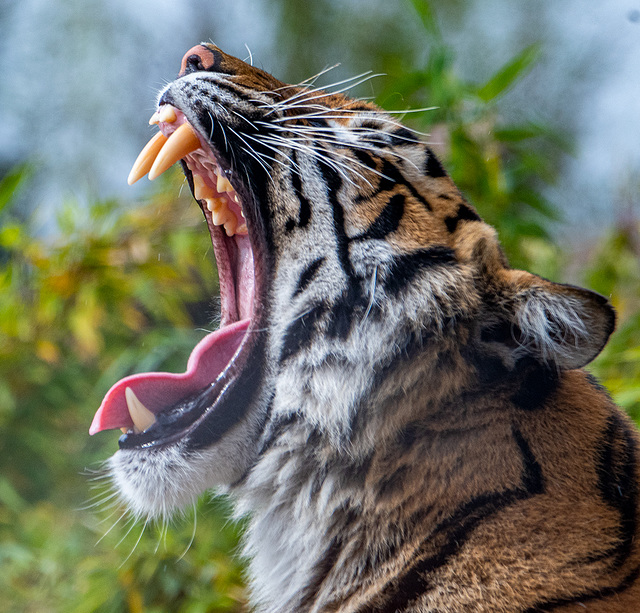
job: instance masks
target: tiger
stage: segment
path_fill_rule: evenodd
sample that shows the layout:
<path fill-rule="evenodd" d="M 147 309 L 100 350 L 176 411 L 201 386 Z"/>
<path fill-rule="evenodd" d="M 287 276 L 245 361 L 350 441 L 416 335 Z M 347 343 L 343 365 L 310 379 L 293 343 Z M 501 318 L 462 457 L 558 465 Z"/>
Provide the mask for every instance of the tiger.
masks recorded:
<path fill-rule="evenodd" d="M 615 327 L 615 311 L 606 298 L 587 289 L 551 281 L 509 266 L 495 231 L 464 198 L 424 138 L 372 103 L 315 87 L 312 81 L 291 86 L 207 42 L 186 52 L 177 78 L 163 89 L 150 122 L 160 128 L 133 165 L 129 184 L 148 174 L 152 180 L 179 161 L 210 232 L 220 278 L 220 327 L 196 344 L 184 373 L 138 373 L 117 382 L 106 394 L 89 432 L 121 428 L 118 451 L 108 460 L 109 475 L 121 501 L 136 518 L 159 519 L 173 514 L 209 489 L 225 493 L 233 500 L 234 516 L 247 519 L 244 541 L 251 606 L 261 613 L 383 613 L 542 612 L 632 613 L 640 610 L 640 559 L 638 431 L 598 381 L 582 368 L 599 354 Z"/>

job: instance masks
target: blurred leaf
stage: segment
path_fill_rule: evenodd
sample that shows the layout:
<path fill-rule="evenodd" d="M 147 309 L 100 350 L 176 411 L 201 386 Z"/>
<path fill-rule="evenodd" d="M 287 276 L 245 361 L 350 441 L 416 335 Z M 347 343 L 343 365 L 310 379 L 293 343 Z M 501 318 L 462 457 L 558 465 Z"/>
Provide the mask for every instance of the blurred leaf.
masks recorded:
<path fill-rule="evenodd" d="M 410 0 L 410 1 L 421 20 L 426 32 L 431 36 L 437 39 L 441 39 L 442 36 L 440 28 L 438 24 L 436 16 L 429 0 Z"/>
<path fill-rule="evenodd" d="M 482 101 L 487 102 L 494 100 L 503 93 L 510 87 L 528 71 L 538 59 L 540 54 L 540 46 L 536 44 L 527 47 L 498 71 L 482 86 L 478 89 L 477 94 Z"/>
<path fill-rule="evenodd" d="M 27 180 L 30 173 L 30 167 L 27 163 L 22 165 L 15 167 L 0 180 L 0 214 L 10 202 L 14 199 L 23 183 Z"/>

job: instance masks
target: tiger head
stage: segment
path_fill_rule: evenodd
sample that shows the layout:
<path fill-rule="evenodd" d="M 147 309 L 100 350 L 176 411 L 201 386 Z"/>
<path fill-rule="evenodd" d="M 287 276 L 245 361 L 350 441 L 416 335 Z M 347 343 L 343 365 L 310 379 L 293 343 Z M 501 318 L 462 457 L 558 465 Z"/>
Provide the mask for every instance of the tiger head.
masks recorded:
<path fill-rule="evenodd" d="M 376 424 L 370 437 L 384 437 L 416 407 L 404 406 L 408 390 L 422 386 L 425 412 L 442 400 L 475 390 L 530 385 L 535 391 L 522 394 L 522 403 L 542 401 L 545 387 L 534 382 L 551 381 L 562 371 L 582 367 L 599 353 L 614 328 L 614 313 L 606 299 L 588 290 L 554 283 L 508 266 L 494 231 L 463 198 L 427 144 L 375 105 L 302 85 L 290 86 L 207 43 L 186 52 L 178 78 L 162 91 L 152 121 L 160 130 L 139 156 L 128 181 L 132 183 L 147 173 L 153 179 L 180 159 L 189 184 L 209 226 L 218 266 L 221 298 L 221 326 L 195 346 L 184 374 L 150 373 L 131 375 L 111 387 L 95 417 L 90 432 L 122 427 L 119 450 L 110 461 L 113 478 L 122 497 L 135 514 L 156 517 L 186 505 L 207 488 L 219 485 L 238 486 L 250 471 L 257 470 L 272 428 L 286 428 L 289 421 L 302 418 L 337 447 L 345 447 L 361 421 Z"/>

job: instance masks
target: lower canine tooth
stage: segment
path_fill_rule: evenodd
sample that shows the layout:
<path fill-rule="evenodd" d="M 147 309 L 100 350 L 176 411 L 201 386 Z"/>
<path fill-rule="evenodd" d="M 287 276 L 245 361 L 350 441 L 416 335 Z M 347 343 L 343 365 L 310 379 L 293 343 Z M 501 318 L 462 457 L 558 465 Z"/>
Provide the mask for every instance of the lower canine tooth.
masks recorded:
<path fill-rule="evenodd" d="M 154 424 L 156 420 L 155 415 L 144 406 L 130 387 L 125 388 L 125 397 L 130 416 L 135 427 L 140 431 L 144 431 Z"/>

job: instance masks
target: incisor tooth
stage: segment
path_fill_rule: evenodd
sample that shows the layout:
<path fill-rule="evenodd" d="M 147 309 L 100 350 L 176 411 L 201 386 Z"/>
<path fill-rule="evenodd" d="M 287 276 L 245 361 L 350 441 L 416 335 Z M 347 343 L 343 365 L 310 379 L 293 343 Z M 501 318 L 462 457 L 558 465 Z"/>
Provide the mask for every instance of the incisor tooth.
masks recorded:
<path fill-rule="evenodd" d="M 161 122 L 172 123 L 176 122 L 177 116 L 174 108 L 170 105 L 165 104 L 156 111 L 149 120 L 149 124 L 157 124 Z"/>
<path fill-rule="evenodd" d="M 169 137 L 157 156 L 149 172 L 149 179 L 153 180 L 159 176 L 179 160 L 200 147 L 200 142 L 193 128 L 188 123 L 184 123 L 175 130 Z"/>
<path fill-rule="evenodd" d="M 125 397 L 130 415 L 135 427 L 140 431 L 143 431 L 149 428 L 156 420 L 155 415 L 148 409 L 141 402 L 130 387 L 125 388 Z"/>
<path fill-rule="evenodd" d="M 134 163 L 127 180 L 128 184 L 132 185 L 150 171 L 155 159 L 165 143 L 167 142 L 167 138 L 160 131 L 152 138 L 142 150 Z"/>

